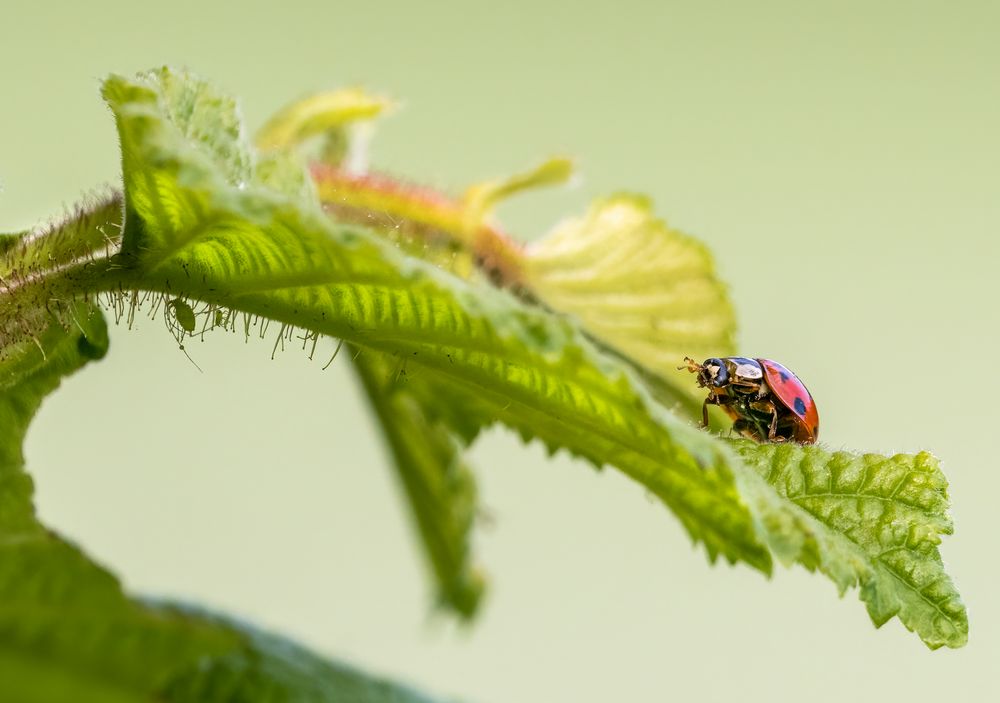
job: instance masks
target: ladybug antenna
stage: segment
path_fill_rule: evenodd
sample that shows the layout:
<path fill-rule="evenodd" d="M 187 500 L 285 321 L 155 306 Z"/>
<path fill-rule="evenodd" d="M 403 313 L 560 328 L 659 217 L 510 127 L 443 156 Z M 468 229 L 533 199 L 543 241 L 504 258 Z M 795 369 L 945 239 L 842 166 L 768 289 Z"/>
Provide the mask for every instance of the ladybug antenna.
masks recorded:
<path fill-rule="evenodd" d="M 704 367 L 693 359 L 686 356 L 684 359 L 684 365 L 677 367 L 677 370 L 687 370 L 692 373 L 699 373 Z"/>

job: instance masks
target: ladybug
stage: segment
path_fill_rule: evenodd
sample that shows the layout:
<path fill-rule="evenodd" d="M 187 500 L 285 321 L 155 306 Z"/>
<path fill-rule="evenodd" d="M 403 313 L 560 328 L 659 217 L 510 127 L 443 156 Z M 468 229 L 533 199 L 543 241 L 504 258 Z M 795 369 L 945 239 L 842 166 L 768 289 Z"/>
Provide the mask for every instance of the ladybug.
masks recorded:
<path fill-rule="evenodd" d="M 703 405 L 702 427 L 708 427 L 708 405 L 718 405 L 734 420 L 733 429 L 740 434 L 759 442 L 793 442 L 812 445 L 818 439 L 819 421 L 817 405 L 803 383 L 783 365 L 768 359 L 753 359 L 741 357 L 709 358 L 700 364 L 685 356 L 685 366 L 677 367 L 698 374 L 698 387 L 708 388 L 709 394 Z"/>

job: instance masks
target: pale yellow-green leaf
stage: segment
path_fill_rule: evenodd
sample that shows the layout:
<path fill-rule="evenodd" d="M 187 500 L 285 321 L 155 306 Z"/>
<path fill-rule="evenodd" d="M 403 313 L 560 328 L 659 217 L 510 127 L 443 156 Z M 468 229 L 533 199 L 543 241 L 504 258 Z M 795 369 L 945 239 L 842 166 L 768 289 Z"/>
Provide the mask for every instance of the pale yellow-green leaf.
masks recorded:
<path fill-rule="evenodd" d="M 550 308 L 574 316 L 591 335 L 657 375 L 680 392 L 700 397 L 702 393 L 687 373 L 676 370 L 686 355 L 699 359 L 734 353 L 735 317 L 724 285 L 718 280 L 710 254 L 702 244 L 654 217 L 646 199 L 622 195 L 596 202 L 584 216 L 566 221 L 543 239 L 527 247 L 524 275 L 525 286 Z"/>
<path fill-rule="evenodd" d="M 573 176 L 574 166 L 572 160 L 562 157 L 552 157 L 530 170 L 507 177 L 475 184 L 467 189 L 462 200 L 463 215 L 466 230 L 473 233 L 492 212 L 496 205 L 503 200 L 519 193 L 548 186 L 565 184 Z"/>
<path fill-rule="evenodd" d="M 393 107 L 393 102 L 384 97 L 371 94 L 359 88 L 350 88 L 314 94 L 290 104 L 276 114 L 260 129 L 254 142 L 262 150 L 282 149 L 294 146 L 310 138 L 338 129 L 355 122 L 373 119 L 384 114 Z"/>
<path fill-rule="evenodd" d="M 346 160 L 356 169 L 365 167 L 367 161 L 366 144 L 369 123 L 394 108 L 392 101 L 357 88 L 352 88 L 314 94 L 291 103 L 271 118 L 258 132 L 255 143 L 263 153 L 287 151 L 315 137 L 322 136 L 323 143 L 320 153 L 320 161 L 330 165 L 337 165 Z"/>

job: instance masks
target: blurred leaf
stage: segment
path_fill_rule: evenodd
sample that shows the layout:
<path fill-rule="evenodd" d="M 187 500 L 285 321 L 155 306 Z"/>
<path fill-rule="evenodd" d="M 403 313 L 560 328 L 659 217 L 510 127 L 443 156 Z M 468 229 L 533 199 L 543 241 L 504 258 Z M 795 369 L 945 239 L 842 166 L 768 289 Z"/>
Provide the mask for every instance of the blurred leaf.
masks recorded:
<path fill-rule="evenodd" d="M 724 286 L 717 278 L 710 253 L 702 244 L 655 219 L 646 200 L 632 196 L 617 196 L 595 203 L 584 217 L 566 221 L 545 238 L 528 248 L 524 275 L 525 285 L 549 307 L 575 316 L 589 333 L 661 378 L 677 394 L 702 399 L 704 394 L 678 366 L 686 355 L 697 359 L 731 355 L 734 351 L 735 316 Z"/>
<path fill-rule="evenodd" d="M 462 199 L 462 207 L 466 230 L 473 233 L 492 212 L 495 206 L 501 201 L 519 193 L 551 185 L 560 185 L 568 182 L 573 173 L 573 162 L 566 158 L 554 157 L 526 172 L 500 179 L 489 181 L 474 185 L 468 188 Z"/>
<path fill-rule="evenodd" d="M 142 701 L 257 702 L 298 700 L 373 703 L 428 703 L 425 698 L 342 665 L 326 662 L 285 641 L 207 616 L 164 605 L 151 605 L 127 599 L 115 577 L 37 521 L 32 504 L 33 485 L 23 468 L 22 441 L 29 422 L 45 396 L 59 386 L 61 377 L 106 354 L 108 339 L 103 317 L 94 307 L 77 303 L 71 310 L 75 323 L 69 329 L 54 321 L 34 343 L 11 349 L 0 364 L 0 553 L 0 700 L 21 703 L 64 701 L 106 703 Z"/>
<path fill-rule="evenodd" d="M 198 657 L 232 648 L 236 640 L 226 633 L 183 618 L 171 618 L 143 609 L 125 599 L 115 578 L 38 522 L 32 504 L 32 482 L 24 472 L 21 448 L 24 434 L 43 397 L 59 386 L 61 377 L 105 354 L 108 336 L 100 313 L 87 305 L 75 305 L 72 311 L 77 324 L 68 330 L 53 322 L 38 339 L 38 345 L 25 344 L 5 358 L 0 368 L 3 389 L 0 400 L 0 532 L 0 700 L 103 700 L 102 696 L 133 700 L 128 691 L 151 691 L 174 667 L 191 665 Z M 32 691 L 44 681 L 46 697 L 34 697 Z M 67 696 L 54 695 L 61 689 Z"/>
<path fill-rule="evenodd" d="M 411 379 L 406 372 L 405 361 L 379 352 L 359 350 L 353 357 L 353 362 L 384 433 L 437 580 L 440 600 L 462 616 L 470 617 L 476 612 L 484 587 L 484 578 L 471 563 L 470 533 L 476 514 L 476 489 L 474 479 L 462 456 L 463 450 L 482 427 L 473 410 L 475 400 L 442 384 L 429 384 L 421 375 Z M 444 418 L 435 413 L 450 408 L 461 409 L 463 417 Z"/>
<path fill-rule="evenodd" d="M 299 200 L 308 201 L 315 199 L 316 195 L 315 186 L 304 164 L 296 153 L 292 151 L 275 151 L 261 154 L 257 162 L 255 172 L 255 181 L 261 186 Z"/>
<path fill-rule="evenodd" d="M 370 130 L 366 129 L 370 122 L 392 109 L 393 103 L 386 98 L 372 95 L 360 89 L 345 89 L 311 95 L 287 106 L 266 123 L 257 135 L 256 144 L 265 154 L 288 152 L 294 147 L 315 137 L 322 136 L 323 140 L 320 156 L 321 163 L 337 167 L 345 162 L 350 171 L 364 170 L 367 160 L 367 137 Z"/>
<path fill-rule="evenodd" d="M 376 96 L 355 88 L 314 94 L 290 104 L 272 117 L 259 131 L 255 143 L 263 151 L 284 149 L 298 144 L 310 138 L 340 130 L 351 123 L 372 119 L 383 114 L 393 106 L 392 102 L 384 97 Z"/>
<path fill-rule="evenodd" d="M 286 639 L 266 633 L 237 622 L 217 619 L 210 615 L 198 613 L 199 617 L 240 633 L 245 643 L 244 648 L 225 655 L 203 659 L 194 666 L 178 673 L 162 687 L 157 699 L 177 703 L 285 703 L 290 701 L 308 703 L 434 703 L 432 699 L 403 686 L 368 674 L 348 665 L 324 659 Z"/>

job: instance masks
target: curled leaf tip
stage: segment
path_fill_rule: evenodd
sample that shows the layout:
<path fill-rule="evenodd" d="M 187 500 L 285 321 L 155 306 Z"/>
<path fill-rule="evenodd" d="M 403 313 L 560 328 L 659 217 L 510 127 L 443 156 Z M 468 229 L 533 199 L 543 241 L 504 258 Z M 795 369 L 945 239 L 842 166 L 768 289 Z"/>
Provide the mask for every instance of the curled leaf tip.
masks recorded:
<path fill-rule="evenodd" d="M 397 105 L 387 97 L 376 95 L 359 88 L 350 88 L 314 94 L 293 102 L 274 115 L 258 132 L 254 144 L 262 151 L 280 150 L 294 147 L 313 137 L 340 133 L 349 126 L 373 120 L 390 112 Z"/>
<path fill-rule="evenodd" d="M 471 230 L 476 228 L 488 218 L 498 203 L 514 195 L 527 191 L 549 186 L 564 185 L 570 181 L 575 171 L 574 161 L 565 157 L 553 157 L 527 171 L 504 178 L 483 182 L 469 187 L 463 197 L 463 207 L 467 227 Z"/>

